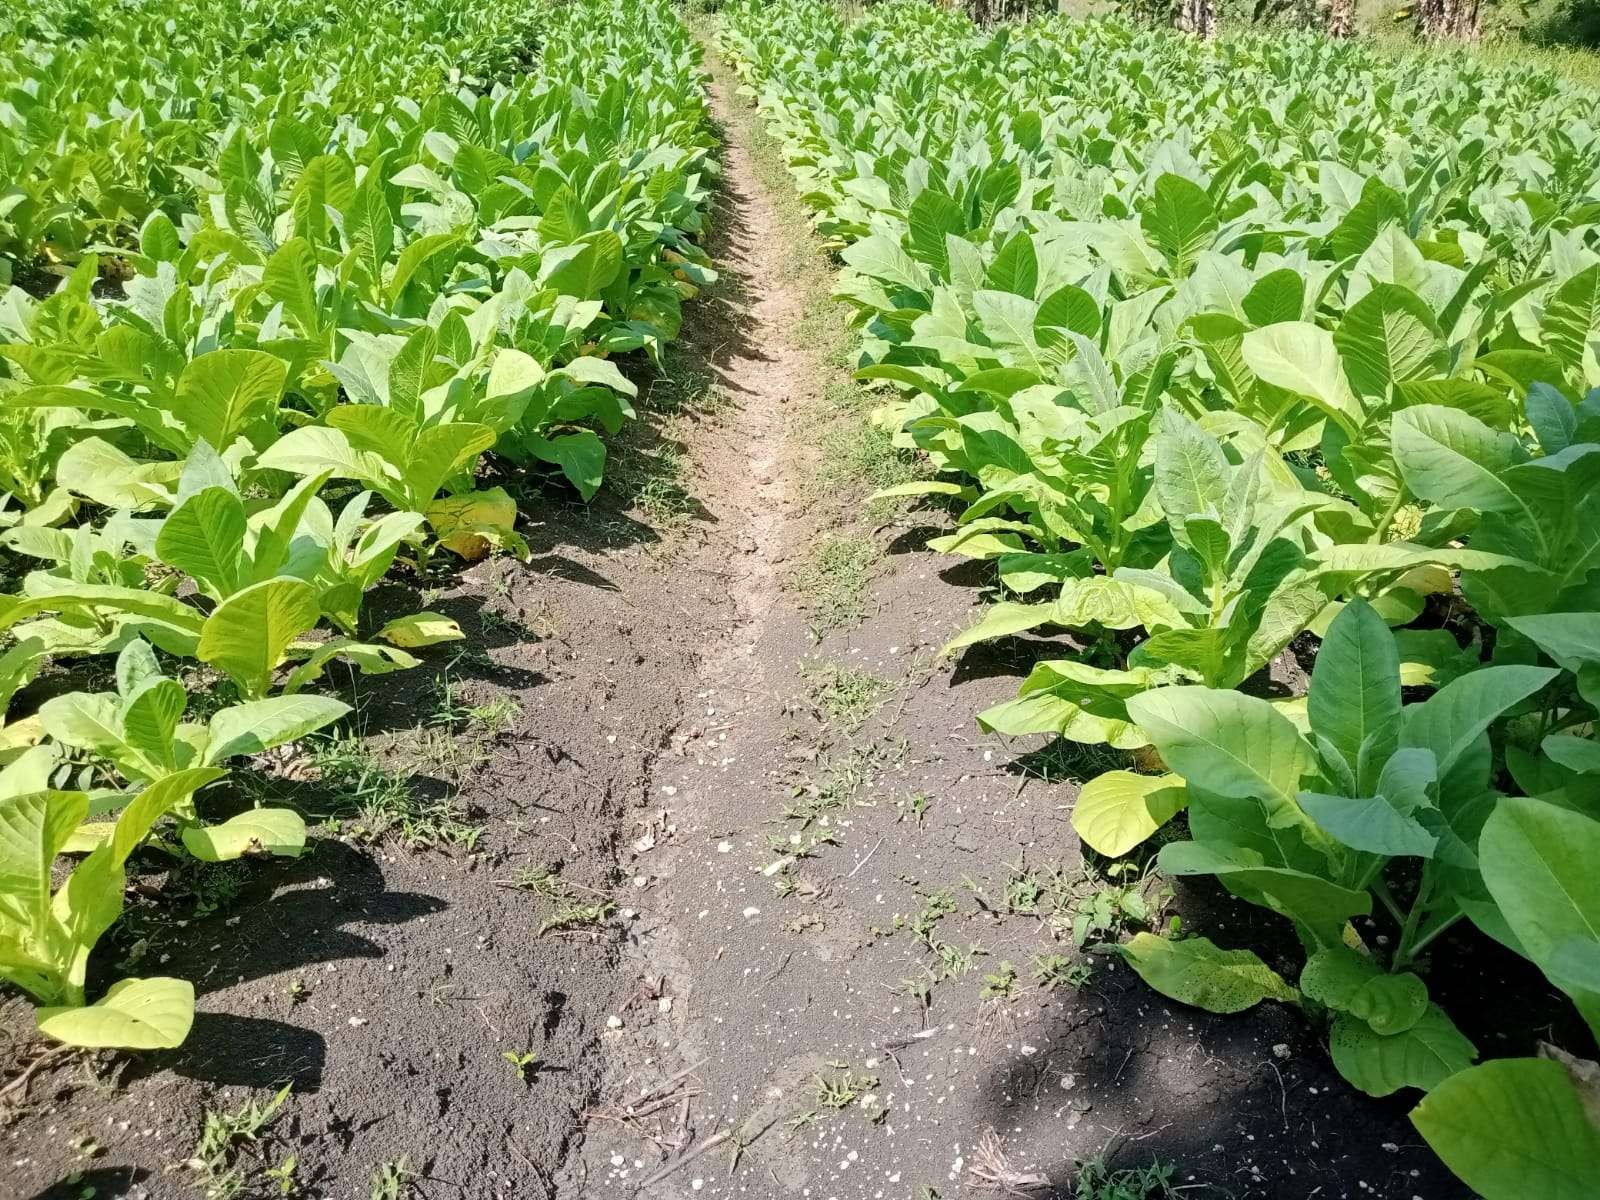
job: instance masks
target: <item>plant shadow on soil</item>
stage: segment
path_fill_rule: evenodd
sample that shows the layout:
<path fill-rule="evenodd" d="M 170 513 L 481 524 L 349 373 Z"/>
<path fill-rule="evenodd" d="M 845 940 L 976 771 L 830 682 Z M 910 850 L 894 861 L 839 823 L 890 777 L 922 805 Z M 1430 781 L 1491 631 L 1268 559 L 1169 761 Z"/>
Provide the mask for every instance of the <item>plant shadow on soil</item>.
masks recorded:
<path fill-rule="evenodd" d="M 1285 1171 L 1304 1181 L 1303 1195 L 1347 1195 L 1351 1180 L 1360 1180 L 1363 1196 L 1468 1200 L 1475 1194 L 1451 1174 L 1413 1130 L 1407 1116 L 1421 1094 L 1408 1090 L 1382 1099 L 1360 1095 L 1338 1075 L 1319 1027 L 1292 1007 L 1268 1002 L 1228 1017 L 1178 1005 L 1156 994 L 1121 964 L 1111 960 L 1067 1005 L 1042 1004 L 1038 1023 L 1017 1040 L 1049 1047 L 1042 1055 L 1025 1046 L 997 1065 L 983 1082 L 979 1106 L 986 1123 L 1029 1147 L 1061 1145 L 1059 1161 L 1029 1162 L 1055 1183 L 1028 1195 L 1068 1200 L 1076 1194 L 1069 1183 L 1082 1162 L 1103 1154 L 1113 1168 L 1143 1167 L 1154 1161 L 1175 1165 L 1174 1182 L 1193 1181 L 1184 1194 L 1252 1200 L 1281 1197 Z M 1486 1058 L 1534 1054 L 1542 1038 L 1580 1053 L 1593 1053 L 1592 1040 L 1560 994 L 1532 979 L 1518 957 L 1469 928 L 1445 940 L 1428 977 L 1432 993 Z M 1166 878 L 1174 894 L 1165 911 L 1182 915 L 1184 929 L 1214 937 L 1221 945 L 1250 947 L 1286 979 L 1295 979 L 1305 954 L 1287 923 L 1230 895 L 1211 878 Z M 1383 944 L 1398 932 L 1385 918 L 1358 920 L 1363 938 Z M 1060 1119 L 1075 1109 L 1079 1114 L 1063 1147 Z M 1513 1031 L 1506 1028 L 1506 1011 L 1522 1013 Z M 1086 1007 L 1099 1013 L 1085 1023 Z"/>
<path fill-rule="evenodd" d="M 995 1065 L 982 1082 L 976 1107 L 984 1122 L 1028 1149 L 1027 1169 L 1041 1172 L 1053 1183 L 1028 1195 L 1063 1200 L 1077 1195 L 1071 1182 L 1083 1162 L 1102 1156 L 1112 1168 L 1136 1168 L 1156 1162 L 1174 1165 L 1173 1184 L 1188 1183 L 1184 1194 L 1254 1200 L 1282 1196 L 1286 1173 L 1305 1182 L 1301 1195 L 1334 1194 L 1354 1175 L 1373 1183 L 1371 1196 L 1449 1200 L 1468 1197 L 1414 1134 L 1405 1137 L 1407 1103 L 1358 1098 L 1339 1080 L 1309 1022 L 1287 1007 L 1267 1003 L 1229 1018 L 1179 1006 L 1150 990 L 1126 967 L 1107 956 L 1086 986 L 1063 1004 L 1041 1003 L 1036 1023 L 1019 1032 L 1021 1047 Z M 1288 971 L 1299 950 L 1293 936 L 1263 920 L 1209 882 L 1175 878 L 1169 910 L 1181 913 L 1186 927 L 1218 935 L 1227 945 L 1250 945 L 1273 967 Z M 1036 1158 L 1042 1145 L 1054 1147 L 1055 1160 Z"/>
<path fill-rule="evenodd" d="M 382 959 L 383 947 L 347 926 L 396 926 L 445 910 L 447 902 L 433 895 L 390 891 L 372 854 L 331 838 L 321 838 L 298 859 L 268 859 L 257 864 L 239 894 L 223 910 L 199 921 L 147 923 L 145 955 L 162 963 L 162 969 L 194 982 L 197 996 L 280 974 L 309 973 L 325 964 L 357 959 Z M 267 1088 L 292 1081 L 299 1092 L 317 1089 L 326 1053 L 322 1036 L 290 1021 L 198 1011 L 191 1033 L 181 1048 L 131 1057 L 121 1079 L 124 1084 L 165 1071 L 207 1083 Z"/>
<path fill-rule="evenodd" d="M 150 1181 L 153 1173 L 144 1167 L 125 1166 L 87 1168 L 75 1174 L 72 1180 L 53 1184 L 30 1195 L 27 1200 L 80 1200 L 84 1197 L 103 1196 L 121 1196 L 136 1186 Z"/>

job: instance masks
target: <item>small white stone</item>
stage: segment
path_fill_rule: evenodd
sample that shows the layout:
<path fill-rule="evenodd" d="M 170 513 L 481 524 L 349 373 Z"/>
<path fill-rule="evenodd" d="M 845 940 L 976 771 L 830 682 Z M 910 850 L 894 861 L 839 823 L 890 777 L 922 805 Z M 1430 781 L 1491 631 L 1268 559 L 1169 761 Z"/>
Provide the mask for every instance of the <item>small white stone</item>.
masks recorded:
<path fill-rule="evenodd" d="M 624 1025 L 621 1016 L 613 1015 L 607 1018 L 607 1027 L 610 1029 L 619 1029 Z"/>

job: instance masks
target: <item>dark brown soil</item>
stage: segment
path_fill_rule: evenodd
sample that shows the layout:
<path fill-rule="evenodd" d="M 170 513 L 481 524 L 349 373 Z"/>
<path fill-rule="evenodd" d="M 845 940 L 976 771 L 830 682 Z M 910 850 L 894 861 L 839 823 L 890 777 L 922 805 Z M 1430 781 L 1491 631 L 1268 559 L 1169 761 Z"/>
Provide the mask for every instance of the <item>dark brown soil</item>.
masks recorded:
<path fill-rule="evenodd" d="M 713 249 L 725 281 L 694 306 L 681 362 L 704 362 L 723 404 L 655 417 L 633 435 L 645 454 L 681 442 L 691 459 L 687 526 L 665 535 L 609 492 L 589 508 L 548 498 L 530 564 L 480 563 L 427 603 L 460 619 L 470 641 L 434 650 L 425 669 L 356 684 L 365 729 L 390 763 L 413 763 L 424 795 L 458 795 L 479 836 L 472 849 L 409 849 L 392 835 L 371 848 L 341 824 L 299 862 L 251 864 L 238 894 L 202 915 L 192 879 L 166 879 L 165 920 L 134 920 L 97 967 L 107 972 L 144 937 L 141 964 L 196 980 L 201 1017 L 181 1051 L 43 1071 L 0 1138 L 0 1199 L 201 1196 L 190 1160 L 206 1114 L 294 1089 L 245 1166 L 297 1158 L 301 1195 L 367 1198 L 374 1168 L 406 1158 L 417 1197 L 727 1197 L 903 1200 L 983 1194 L 983 1172 L 1043 1197 L 1070 1197 L 1078 1163 L 1104 1153 L 1119 1167 L 1171 1161 L 1185 1197 L 1455 1199 L 1464 1196 L 1408 1126 L 1405 1103 L 1369 1101 L 1342 1084 L 1303 1014 L 1273 1005 L 1225 1019 L 1164 1002 L 1113 961 L 1075 949 L 1070 913 L 1105 880 L 1082 862 L 1067 817 L 1078 783 L 1106 763 L 1043 744 L 1007 745 L 978 733 L 971 714 L 1012 695 L 1030 660 L 1061 652 L 1061 643 L 1021 638 L 939 663 L 936 649 L 973 619 L 985 571 L 924 548 L 945 519 L 936 511 L 868 513 L 864 486 L 833 494 L 814 485 L 820 433 L 855 417 L 823 401 L 847 337 L 825 320 L 827 269 L 720 69 L 714 99 L 728 139 Z M 815 640 L 806 600 L 789 585 L 819 538 L 844 531 L 883 548 L 863 622 Z M 1294 939 L 1211 887 L 1187 884 L 1168 902 L 1151 883 L 1149 901 L 1223 944 L 1267 945 L 1290 968 Z M 507 884 L 535 865 L 555 868 L 577 896 L 615 901 L 606 925 L 540 934 L 553 902 Z M 458 705 L 514 699 L 518 712 L 493 736 L 428 725 L 440 676 L 458 680 Z M 338 798 L 290 769 L 270 789 L 316 813 Z M 1035 955 L 1060 955 L 1086 976 L 1048 991 L 1031 974 Z M 864 721 L 826 714 L 868 676 L 883 681 Z M 915 991 L 943 943 L 972 969 Z M 1007 885 L 1060 870 L 1052 900 Z M 0 1022 L 19 1040 L 30 1023 L 25 1005 L 7 1001 Z M 522 1081 L 505 1052 L 539 1055 Z M 811 855 L 769 871 L 825 833 Z M 0 1047 L 7 1078 L 23 1051 Z M 258 1173 L 245 1195 L 274 1195 Z"/>

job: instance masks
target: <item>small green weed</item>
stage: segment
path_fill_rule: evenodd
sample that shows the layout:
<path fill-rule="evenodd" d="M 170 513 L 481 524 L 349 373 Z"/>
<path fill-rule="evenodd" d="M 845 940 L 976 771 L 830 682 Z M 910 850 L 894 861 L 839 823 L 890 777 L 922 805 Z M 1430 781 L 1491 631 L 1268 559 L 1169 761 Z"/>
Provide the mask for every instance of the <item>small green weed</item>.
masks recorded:
<path fill-rule="evenodd" d="M 204 1114 L 201 1134 L 187 1163 L 195 1178 L 195 1183 L 207 1200 L 230 1200 L 245 1190 L 255 1170 L 251 1164 L 241 1161 L 241 1151 L 247 1145 L 253 1146 L 276 1118 L 290 1094 L 292 1085 L 286 1084 L 269 1100 L 260 1102 L 252 1098 L 231 1113 L 208 1110 Z"/>
<path fill-rule="evenodd" d="M 618 454 L 608 476 L 608 484 L 618 488 L 629 504 L 638 509 L 653 528 L 670 531 L 680 529 L 696 513 L 698 505 L 688 486 L 690 461 L 677 442 L 663 441 L 649 451 L 639 447 L 631 447 Z"/>
<path fill-rule="evenodd" d="M 927 814 L 933 802 L 932 797 L 920 791 L 896 801 L 897 821 L 914 820 L 919 829 L 924 827 Z"/>
<path fill-rule="evenodd" d="M 828 427 L 817 441 L 818 459 L 814 472 L 808 481 L 808 490 L 819 496 L 836 494 L 865 484 L 876 490 L 904 484 L 924 476 L 926 469 L 916 456 L 895 447 L 889 434 L 855 414 Z M 859 402 L 852 399 L 848 403 L 853 407 Z M 834 399 L 831 388 L 827 399 Z"/>
<path fill-rule="evenodd" d="M 471 849 L 483 832 L 483 825 L 470 823 L 457 797 L 431 798 L 421 795 L 408 777 L 384 765 L 364 742 L 353 736 L 341 736 L 312 743 L 312 760 L 335 803 L 334 817 L 351 823 L 351 831 L 360 841 L 377 842 L 393 835 L 411 848 L 458 846 Z"/>
<path fill-rule="evenodd" d="M 866 616 L 868 587 L 872 571 L 880 557 L 876 544 L 866 537 L 842 536 L 825 539 L 817 546 L 809 559 L 795 575 L 794 582 L 810 612 L 814 631 L 820 635 L 854 624 Z"/>
<path fill-rule="evenodd" d="M 384 1162 L 375 1166 L 371 1177 L 369 1200 L 400 1200 L 413 1194 L 416 1175 L 410 1168 L 407 1155 L 398 1159 Z"/>
<path fill-rule="evenodd" d="M 853 729 L 858 727 L 871 717 L 892 687 L 890 682 L 861 669 L 829 662 L 802 665 L 800 674 L 808 689 L 808 699 L 813 708 L 825 722 Z"/>
<path fill-rule="evenodd" d="M 1116 941 L 1131 928 L 1150 928 L 1159 921 L 1161 911 L 1171 894 L 1170 889 L 1159 889 L 1152 896 L 1147 888 L 1148 874 L 1141 874 L 1138 866 L 1130 862 L 1112 863 L 1107 872 L 1115 880 L 1077 899 L 1072 909 L 1071 928 L 1073 940 L 1080 948 L 1092 943 Z"/>
<path fill-rule="evenodd" d="M 1061 986 L 1082 987 L 1092 978 L 1093 969 L 1091 964 L 1083 960 L 1072 960 L 1062 955 L 1041 953 L 1034 956 L 1030 965 L 1032 975 L 1040 987 L 1051 990 Z"/>
<path fill-rule="evenodd" d="M 277 1166 L 264 1168 L 263 1175 L 272 1182 L 276 1194 L 285 1197 L 296 1195 L 299 1191 L 299 1183 L 297 1178 L 298 1162 L 296 1155 L 290 1154 Z"/>
<path fill-rule="evenodd" d="M 554 932 L 571 932 L 587 928 L 596 929 L 603 926 L 615 909 L 615 902 L 603 893 L 563 880 L 556 871 L 545 865 L 535 865 L 521 869 L 514 879 L 499 881 L 502 885 L 532 892 L 551 902 L 554 911 L 541 923 L 538 932 L 539 936 Z"/>
<path fill-rule="evenodd" d="M 880 1077 L 868 1074 L 857 1074 L 844 1063 L 829 1063 L 832 1072 L 828 1076 L 818 1075 L 814 1078 L 814 1093 L 818 1105 L 825 1109 L 842 1110 L 855 1103 L 878 1086 Z"/>
<path fill-rule="evenodd" d="M 1080 1164 L 1073 1185 L 1073 1197 L 1077 1200 L 1167 1200 L 1179 1194 L 1172 1182 L 1176 1174 L 1176 1166 L 1155 1161 L 1144 1167 L 1112 1169 L 1103 1153 Z"/>
<path fill-rule="evenodd" d="M 984 976 L 984 985 L 980 992 L 980 998 L 987 999 L 1013 1000 L 1021 993 L 1017 973 L 1012 963 L 1003 960 L 996 971 Z"/>
<path fill-rule="evenodd" d="M 535 1051 L 516 1051 L 508 1049 L 502 1051 L 502 1057 L 511 1064 L 519 1082 L 526 1083 L 533 1077 L 537 1076 L 540 1057 Z"/>

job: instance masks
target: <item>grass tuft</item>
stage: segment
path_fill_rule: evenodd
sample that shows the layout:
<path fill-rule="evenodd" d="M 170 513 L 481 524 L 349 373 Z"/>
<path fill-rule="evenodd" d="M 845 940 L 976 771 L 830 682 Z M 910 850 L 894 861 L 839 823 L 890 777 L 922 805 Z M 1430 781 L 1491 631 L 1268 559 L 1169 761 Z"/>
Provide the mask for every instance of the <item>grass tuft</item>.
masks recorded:
<path fill-rule="evenodd" d="M 813 708 L 826 722 L 852 729 L 858 727 L 871 717 L 893 686 L 890 682 L 861 669 L 830 662 L 803 665 L 800 674 L 808 689 L 808 698 Z"/>
<path fill-rule="evenodd" d="M 827 538 L 818 545 L 805 565 L 797 572 L 794 582 L 811 613 L 813 626 L 820 635 L 857 623 L 866 615 L 867 589 L 872 572 L 880 557 L 878 549 L 870 539 L 856 535 Z"/>

